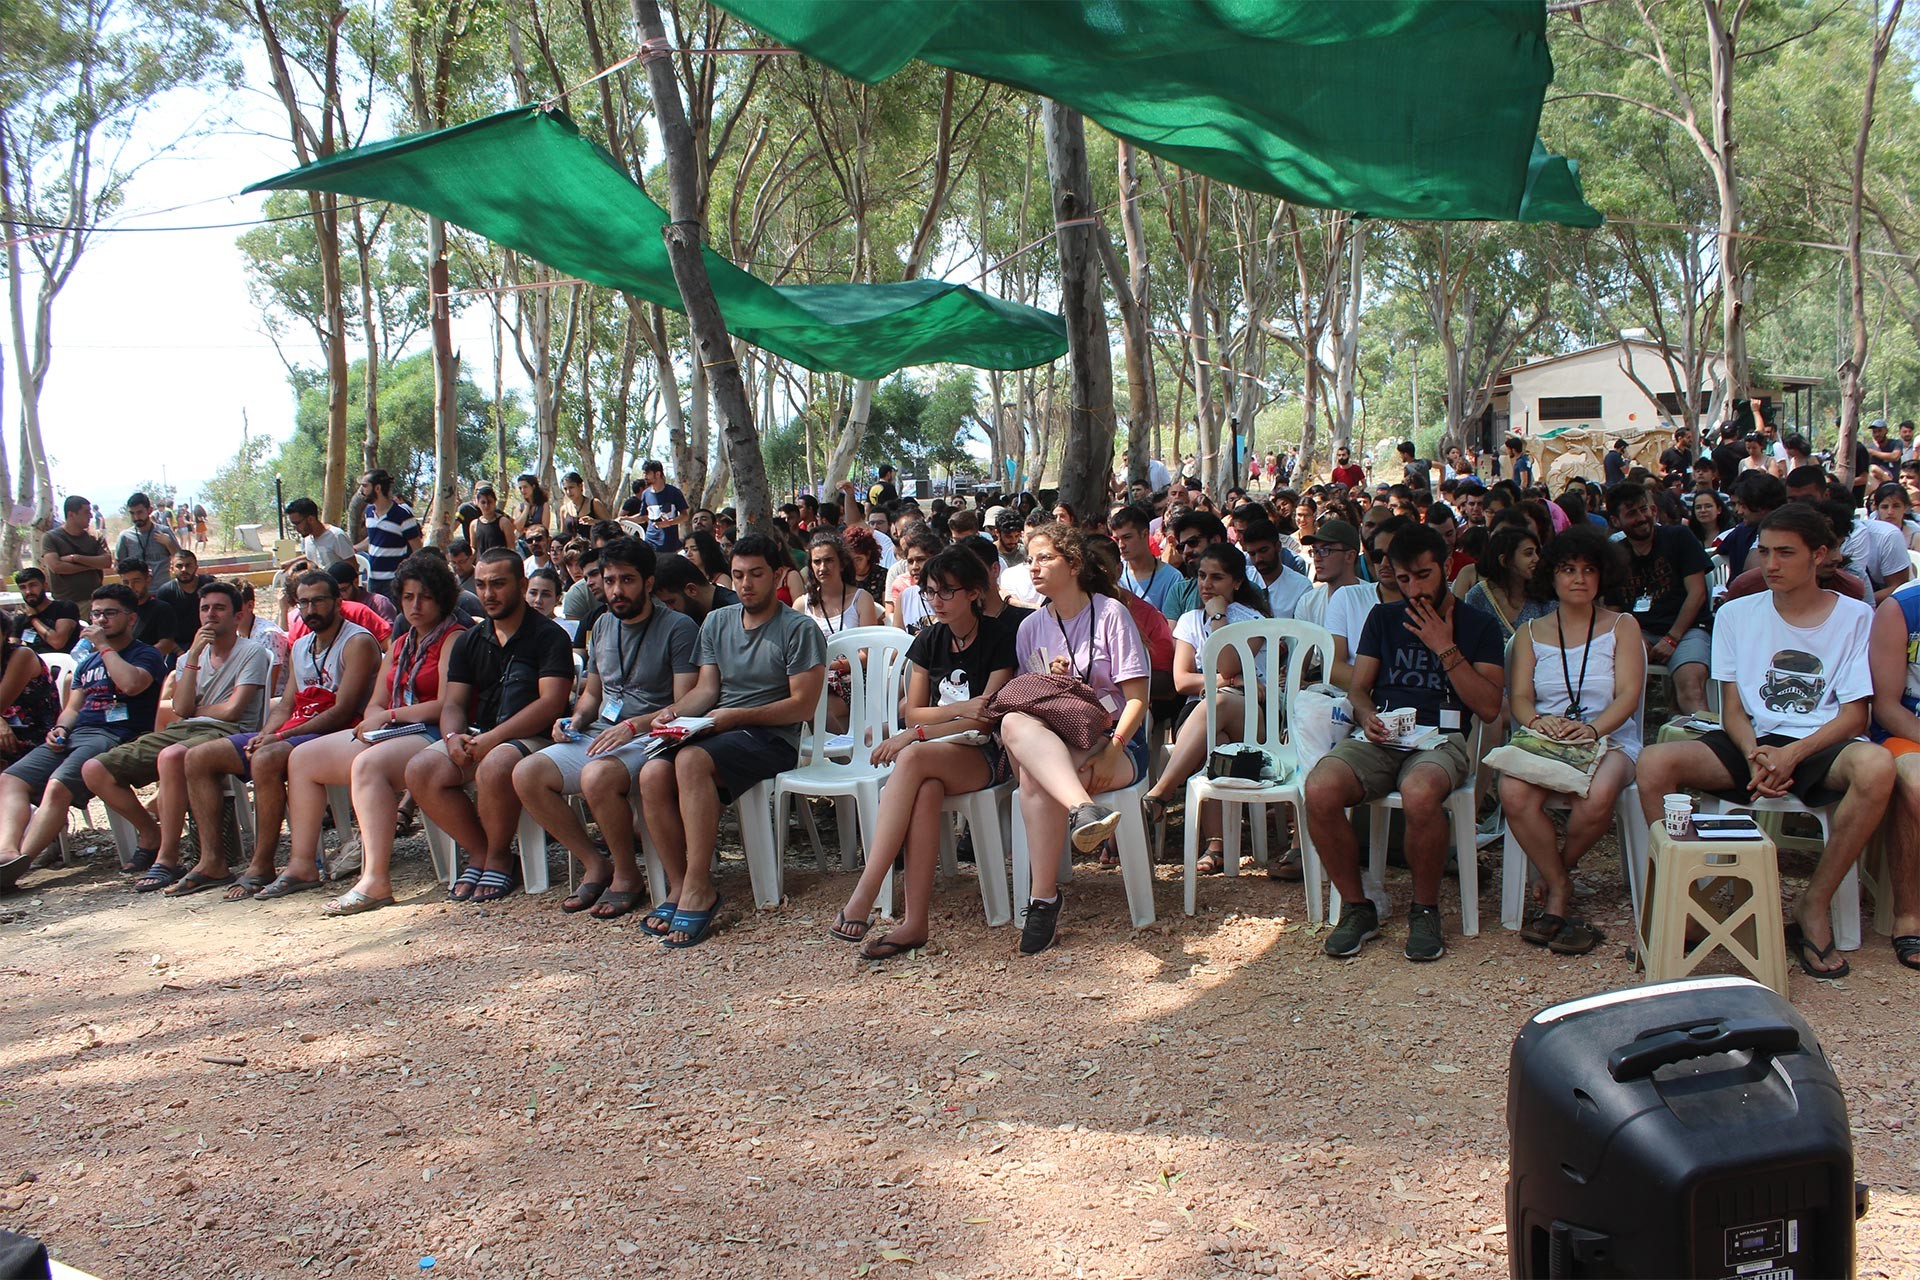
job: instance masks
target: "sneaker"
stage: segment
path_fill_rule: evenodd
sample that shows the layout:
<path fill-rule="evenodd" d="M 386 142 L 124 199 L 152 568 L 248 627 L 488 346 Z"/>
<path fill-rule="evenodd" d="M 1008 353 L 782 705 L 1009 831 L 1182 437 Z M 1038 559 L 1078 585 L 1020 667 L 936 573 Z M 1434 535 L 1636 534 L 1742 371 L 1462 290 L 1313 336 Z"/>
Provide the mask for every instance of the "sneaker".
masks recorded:
<path fill-rule="evenodd" d="M 1119 825 L 1120 815 L 1110 808 L 1091 802 L 1073 807 L 1069 815 L 1069 824 L 1073 846 L 1082 854 L 1093 854 L 1112 835 Z"/>
<path fill-rule="evenodd" d="M 1409 961 L 1422 962 L 1438 960 L 1446 954 L 1441 916 L 1437 908 L 1417 906 L 1411 907 L 1408 924 L 1409 929 L 1404 955 Z"/>
<path fill-rule="evenodd" d="M 1372 901 L 1344 903 L 1337 926 L 1326 938 L 1324 948 L 1327 955 L 1339 958 L 1351 957 L 1358 954 L 1366 942 L 1378 936 L 1378 914 Z"/>
<path fill-rule="evenodd" d="M 1063 895 L 1050 902 L 1030 901 L 1022 931 L 1019 952 L 1030 955 L 1044 951 L 1053 944 L 1059 916 L 1064 900 Z"/>

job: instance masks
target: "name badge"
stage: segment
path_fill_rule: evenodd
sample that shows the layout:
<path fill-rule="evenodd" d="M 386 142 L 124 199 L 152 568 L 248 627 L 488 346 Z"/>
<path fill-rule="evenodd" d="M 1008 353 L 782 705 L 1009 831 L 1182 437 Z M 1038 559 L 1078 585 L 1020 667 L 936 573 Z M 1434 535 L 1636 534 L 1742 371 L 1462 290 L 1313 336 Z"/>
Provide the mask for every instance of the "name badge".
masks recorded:
<path fill-rule="evenodd" d="M 1443 708 L 1438 711 L 1438 726 L 1445 731 L 1459 731 L 1462 726 L 1462 719 L 1460 713 L 1455 709 Z"/>
<path fill-rule="evenodd" d="M 622 718 L 623 698 L 615 697 L 604 700 L 600 716 L 610 723 L 618 723 Z"/>
<path fill-rule="evenodd" d="M 1100 699 L 1101 705 L 1113 715 L 1119 714 L 1124 704 L 1121 698 L 1111 691 L 1102 695 Z"/>
<path fill-rule="evenodd" d="M 122 702 L 117 701 L 106 709 L 104 716 L 105 721 L 109 723 L 127 722 L 130 718 L 129 706 Z"/>
<path fill-rule="evenodd" d="M 1652 599 L 1650 595 L 1643 594 L 1635 600 L 1631 611 L 1637 614 L 1649 612 L 1652 605 Z"/>

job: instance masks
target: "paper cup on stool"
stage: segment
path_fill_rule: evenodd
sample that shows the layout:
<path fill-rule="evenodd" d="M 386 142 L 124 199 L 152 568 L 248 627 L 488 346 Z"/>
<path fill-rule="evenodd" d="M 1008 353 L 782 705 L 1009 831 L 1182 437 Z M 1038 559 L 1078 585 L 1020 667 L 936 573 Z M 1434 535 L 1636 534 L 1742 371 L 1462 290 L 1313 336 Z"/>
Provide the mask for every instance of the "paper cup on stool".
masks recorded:
<path fill-rule="evenodd" d="M 1688 832 L 1693 814 L 1693 802 L 1690 795 L 1682 793 L 1664 795 L 1664 819 L 1667 832 L 1672 837 L 1677 838 L 1684 837 Z"/>

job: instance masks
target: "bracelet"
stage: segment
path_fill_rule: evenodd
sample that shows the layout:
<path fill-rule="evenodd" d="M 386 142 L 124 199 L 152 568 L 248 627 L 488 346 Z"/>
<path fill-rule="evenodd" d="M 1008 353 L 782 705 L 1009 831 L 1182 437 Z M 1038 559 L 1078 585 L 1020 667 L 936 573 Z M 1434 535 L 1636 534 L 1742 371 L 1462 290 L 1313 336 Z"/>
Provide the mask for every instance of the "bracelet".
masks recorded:
<path fill-rule="evenodd" d="M 621 723 L 631 731 L 636 734 L 640 733 L 639 723 L 637 718 L 629 718 Z"/>
<path fill-rule="evenodd" d="M 914 730 L 916 740 L 922 741 L 926 740 L 925 725 L 915 725 Z"/>
<path fill-rule="evenodd" d="M 178 670 L 191 671 L 197 672 L 200 668 L 200 664 L 192 664 L 180 663 L 176 665 Z"/>

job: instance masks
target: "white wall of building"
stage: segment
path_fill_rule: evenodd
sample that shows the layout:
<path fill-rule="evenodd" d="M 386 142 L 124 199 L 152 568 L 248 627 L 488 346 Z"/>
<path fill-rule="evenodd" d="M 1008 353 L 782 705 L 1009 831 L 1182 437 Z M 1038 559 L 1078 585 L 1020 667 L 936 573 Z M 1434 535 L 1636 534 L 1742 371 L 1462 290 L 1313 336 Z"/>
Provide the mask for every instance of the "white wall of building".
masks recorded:
<path fill-rule="evenodd" d="M 1620 342 L 1539 362 L 1513 370 L 1507 404 L 1510 432 L 1531 437 L 1556 428 L 1587 426 L 1597 430 L 1618 431 L 1656 426 L 1664 418 L 1674 417 L 1646 395 L 1622 366 L 1630 360 L 1633 372 L 1654 393 L 1674 393 L 1675 383 L 1656 345 L 1636 342 Z M 1575 418 L 1541 416 L 1541 400 L 1596 396 L 1601 399 L 1600 415 Z M 1712 362 L 1714 375 L 1724 377 L 1724 361 L 1716 355 Z M 1711 385 L 1700 391 L 1710 396 Z"/>

